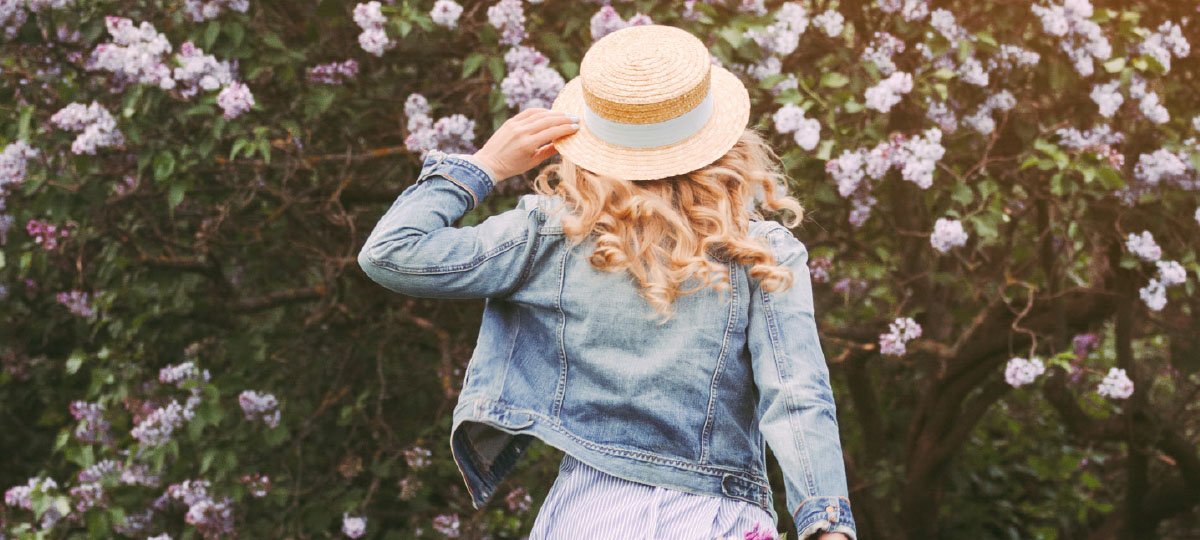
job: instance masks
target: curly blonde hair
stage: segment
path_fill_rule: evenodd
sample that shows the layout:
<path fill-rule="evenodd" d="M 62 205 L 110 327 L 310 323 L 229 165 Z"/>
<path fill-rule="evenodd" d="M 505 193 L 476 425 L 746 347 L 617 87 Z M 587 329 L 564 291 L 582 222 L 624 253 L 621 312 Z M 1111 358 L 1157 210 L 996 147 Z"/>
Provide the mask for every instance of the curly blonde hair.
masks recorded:
<path fill-rule="evenodd" d="M 754 202 L 771 211 L 788 210 L 794 218 L 783 224 L 792 229 L 802 220 L 804 210 L 799 201 L 787 193 L 787 179 L 773 149 L 754 128 L 747 128 L 727 154 L 709 165 L 682 175 L 654 180 L 631 181 L 599 175 L 574 164 L 562 155 L 560 161 L 546 165 L 534 180 L 533 191 L 546 196 L 559 196 L 566 202 L 562 222 L 564 233 L 574 245 L 594 234 L 595 248 L 588 259 L 594 268 L 604 271 L 628 270 L 638 282 L 641 294 L 662 317 L 660 324 L 673 317 L 674 299 L 710 287 L 723 293 L 729 289 L 729 272 L 724 260 L 749 265 L 749 274 L 770 292 L 791 287 L 793 276 L 787 267 L 779 266 L 765 240 L 748 237 L 749 218 L 764 219 Z M 694 276 L 700 283 L 685 290 L 682 284 Z M 551 188 L 550 177 L 559 180 Z"/>

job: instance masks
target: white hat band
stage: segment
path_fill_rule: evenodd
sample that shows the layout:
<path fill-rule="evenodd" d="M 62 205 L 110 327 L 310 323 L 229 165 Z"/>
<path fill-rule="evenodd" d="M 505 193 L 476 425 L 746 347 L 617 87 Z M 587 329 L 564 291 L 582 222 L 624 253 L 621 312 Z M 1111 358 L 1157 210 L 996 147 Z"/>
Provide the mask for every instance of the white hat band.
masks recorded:
<path fill-rule="evenodd" d="M 638 148 L 654 147 L 668 145 L 684 140 L 698 131 L 706 124 L 713 112 L 712 86 L 710 86 L 705 96 L 694 108 L 679 116 L 659 122 L 647 124 L 632 124 L 617 122 L 601 117 L 584 103 L 584 117 L 588 131 L 599 139 L 614 145 Z"/>

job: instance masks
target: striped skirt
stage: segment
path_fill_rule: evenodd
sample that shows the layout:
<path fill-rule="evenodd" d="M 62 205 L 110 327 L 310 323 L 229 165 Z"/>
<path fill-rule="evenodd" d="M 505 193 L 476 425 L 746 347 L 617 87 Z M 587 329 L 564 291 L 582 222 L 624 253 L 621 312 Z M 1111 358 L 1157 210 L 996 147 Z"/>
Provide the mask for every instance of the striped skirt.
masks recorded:
<path fill-rule="evenodd" d="M 528 540 L 590 539 L 651 540 L 665 539 L 682 540 L 746 539 L 765 540 L 776 538 L 776 525 L 768 512 L 754 504 L 736 499 L 693 494 L 663 487 L 634 482 L 607 474 L 565 454 L 560 466 L 558 475 L 538 513 Z"/>

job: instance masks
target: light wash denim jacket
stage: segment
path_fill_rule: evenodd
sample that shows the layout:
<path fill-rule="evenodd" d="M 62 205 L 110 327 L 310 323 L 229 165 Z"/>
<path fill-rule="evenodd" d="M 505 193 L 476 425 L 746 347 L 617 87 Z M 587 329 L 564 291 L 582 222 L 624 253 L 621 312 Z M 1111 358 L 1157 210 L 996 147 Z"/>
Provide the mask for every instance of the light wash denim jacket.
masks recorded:
<path fill-rule="evenodd" d="M 778 523 L 766 470 L 766 442 L 784 471 L 785 498 L 801 540 L 823 529 L 856 537 L 829 374 L 817 333 L 806 247 L 778 222 L 752 220 L 750 234 L 765 238 L 778 260 L 795 274 L 793 287 L 769 293 L 748 278 L 746 267 L 729 261 L 731 290 L 724 294 L 708 289 L 676 299 L 674 318 L 662 326 L 627 272 L 601 272 L 590 266 L 591 240 L 571 246 L 554 211 L 563 200 L 534 194 L 522 195 L 514 209 L 492 216 L 473 226 L 455 227 L 451 225 L 490 194 L 496 180 L 469 155 L 428 152 L 416 182 L 401 193 L 370 234 L 357 259 L 369 278 L 393 292 L 424 298 L 486 298 L 482 323 L 452 420 L 450 448 L 476 508 L 483 507 L 535 437 L 615 476 L 693 493 L 736 498 L 762 506 Z"/>

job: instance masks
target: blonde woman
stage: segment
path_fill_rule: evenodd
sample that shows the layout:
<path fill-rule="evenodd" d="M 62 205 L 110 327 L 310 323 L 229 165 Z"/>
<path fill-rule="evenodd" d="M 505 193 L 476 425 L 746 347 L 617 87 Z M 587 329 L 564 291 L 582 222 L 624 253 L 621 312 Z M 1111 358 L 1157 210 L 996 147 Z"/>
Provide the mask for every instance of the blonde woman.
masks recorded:
<path fill-rule="evenodd" d="M 416 182 L 403 191 L 372 231 L 358 257 L 369 277 L 392 291 L 422 298 L 486 298 L 484 317 L 454 414 L 449 445 L 476 509 L 488 502 L 535 437 L 565 452 L 557 477 L 535 520 L 529 539 L 775 539 L 779 522 L 765 468 L 768 445 L 782 468 L 787 508 L 801 540 L 856 540 L 829 373 L 816 331 L 807 249 L 790 231 L 802 219 L 803 207 L 787 193 L 776 155 L 749 123 L 750 96 L 738 78 L 717 64 L 697 37 L 672 26 L 642 25 L 613 32 L 594 43 L 550 109 L 528 108 L 511 118 L 474 155 L 429 151 Z M 479 205 L 498 181 L 527 172 L 556 154 L 562 159 L 543 168 L 516 207 L 468 228 L 451 225 Z M 761 210 L 791 214 L 787 225 L 763 218 Z"/>

